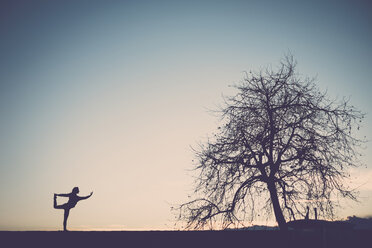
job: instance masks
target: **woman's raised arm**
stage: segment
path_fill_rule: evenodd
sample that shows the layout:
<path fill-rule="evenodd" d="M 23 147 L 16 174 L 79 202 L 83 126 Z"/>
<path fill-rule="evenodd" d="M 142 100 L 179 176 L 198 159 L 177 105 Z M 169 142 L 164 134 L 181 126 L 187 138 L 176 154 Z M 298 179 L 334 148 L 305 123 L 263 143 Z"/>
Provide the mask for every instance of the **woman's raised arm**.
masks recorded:
<path fill-rule="evenodd" d="M 58 196 L 65 197 L 69 197 L 70 195 L 70 193 L 66 193 L 68 194 L 55 194 Z"/>
<path fill-rule="evenodd" d="M 79 200 L 84 200 L 90 198 L 92 196 L 93 192 L 91 192 L 90 195 L 82 197 L 79 197 Z"/>

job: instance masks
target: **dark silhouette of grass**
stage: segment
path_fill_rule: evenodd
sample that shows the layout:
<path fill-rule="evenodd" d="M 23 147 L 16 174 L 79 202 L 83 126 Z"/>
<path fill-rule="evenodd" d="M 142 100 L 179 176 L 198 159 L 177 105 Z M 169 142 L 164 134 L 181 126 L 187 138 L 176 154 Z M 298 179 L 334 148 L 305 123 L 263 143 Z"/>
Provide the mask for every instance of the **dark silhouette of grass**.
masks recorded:
<path fill-rule="evenodd" d="M 325 235 L 315 231 L 307 231 L 299 232 L 291 231 L 284 235 L 279 231 L 77 231 L 66 232 L 58 231 L 38 231 L 14 232 L 4 231 L 0 232 L 1 247 L 62 247 L 66 248 L 75 247 L 178 247 L 186 247 L 190 248 L 199 247 L 223 247 L 227 248 L 232 247 L 269 247 L 271 248 L 282 247 L 369 247 L 372 243 L 372 230 L 353 230 L 341 233 L 329 232 Z"/>

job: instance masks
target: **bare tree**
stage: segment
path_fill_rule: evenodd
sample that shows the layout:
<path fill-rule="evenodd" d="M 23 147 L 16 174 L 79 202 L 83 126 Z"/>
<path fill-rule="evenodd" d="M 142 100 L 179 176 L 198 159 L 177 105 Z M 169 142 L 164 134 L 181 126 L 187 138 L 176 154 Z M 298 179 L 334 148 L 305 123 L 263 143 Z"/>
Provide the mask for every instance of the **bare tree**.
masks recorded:
<path fill-rule="evenodd" d="M 317 207 L 322 217 L 334 217 L 334 208 L 337 203 L 334 199 L 348 198 L 356 200 L 355 192 L 344 184 L 344 179 L 348 177 L 348 168 L 359 165 L 357 148 L 363 141 L 354 137 L 354 132 L 365 115 L 349 104 L 347 99 L 337 100 L 330 100 L 326 93 L 319 90 L 312 79 L 299 77 L 295 70 L 296 64 L 292 56 L 286 56 L 277 71 L 267 68 L 257 73 L 248 73 L 242 82 L 234 86 L 239 91 L 236 95 L 225 99 L 225 103 L 218 112 L 221 116 L 221 125 L 214 136 L 194 150 L 197 158 L 196 171 L 197 175 L 195 193 L 192 200 L 179 206 L 179 220 L 187 222 L 187 229 L 204 229 L 208 223 L 213 228 L 219 223 L 223 229 L 233 224 L 245 223 L 252 220 L 257 212 L 266 209 L 270 215 L 273 211 L 277 222 L 281 230 L 287 230 L 286 222 L 304 214 L 307 206 Z"/>

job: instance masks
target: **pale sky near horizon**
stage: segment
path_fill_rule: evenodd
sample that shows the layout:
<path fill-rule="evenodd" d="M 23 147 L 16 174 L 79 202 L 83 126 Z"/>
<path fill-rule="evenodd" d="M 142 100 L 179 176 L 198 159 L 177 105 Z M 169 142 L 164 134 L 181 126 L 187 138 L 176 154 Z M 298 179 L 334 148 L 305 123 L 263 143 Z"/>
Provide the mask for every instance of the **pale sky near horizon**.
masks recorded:
<path fill-rule="evenodd" d="M 316 76 L 319 87 L 334 97 L 351 97 L 351 103 L 367 114 L 359 135 L 372 139 L 371 95 L 372 85 L 370 74 L 372 66 L 372 9 L 369 1 L 91 1 L 0 1 L 0 230 L 61 230 L 63 211 L 53 209 L 53 193 L 66 193 L 78 185 L 82 196 L 94 191 L 93 197 L 80 203 L 70 212 L 69 227 L 73 230 L 139 230 L 172 229 L 174 217 L 169 207 L 185 201 L 193 189 L 192 166 L 193 153 L 190 148 L 215 130 L 219 121 L 207 111 L 222 103 L 222 96 L 235 93 L 229 86 L 244 78 L 243 71 L 256 70 L 268 65 L 276 66 L 285 53 L 290 51 L 298 62 L 298 72 L 305 76 Z M 372 145 L 369 141 L 364 146 L 362 161 L 367 165 L 353 171 L 354 183 L 361 190 L 359 203 L 348 203 L 338 212 L 340 219 L 351 215 L 372 216 Z M 259 222 L 271 224 L 274 218 Z"/>

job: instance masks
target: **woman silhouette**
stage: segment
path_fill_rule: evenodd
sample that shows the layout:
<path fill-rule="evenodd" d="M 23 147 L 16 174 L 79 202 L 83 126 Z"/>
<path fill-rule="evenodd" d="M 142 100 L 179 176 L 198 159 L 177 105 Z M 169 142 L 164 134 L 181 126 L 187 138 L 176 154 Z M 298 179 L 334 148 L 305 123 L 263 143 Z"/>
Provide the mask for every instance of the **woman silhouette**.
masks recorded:
<path fill-rule="evenodd" d="M 75 207 L 78 201 L 87 199 L 92 196 L 93 192 L 90 193 L 90 195 L 83 197 L 81 197 L 77 195 L 79 193 L 79 189 L 78 187 L 74 187 L 71 193 L 63 194 L 54 194 L 54 208 L 57 209 L 64 209 L 64 219 L 63 223 L 64 231 L 67 231 L 67 227 L 66 229 L 67 223 L 67 219 L 69 215 L 70 209 Z M 57 205 L 57 196 L 65 197 L 69 197 L 69 199 L 67 203 L 61 205 Z"/>

